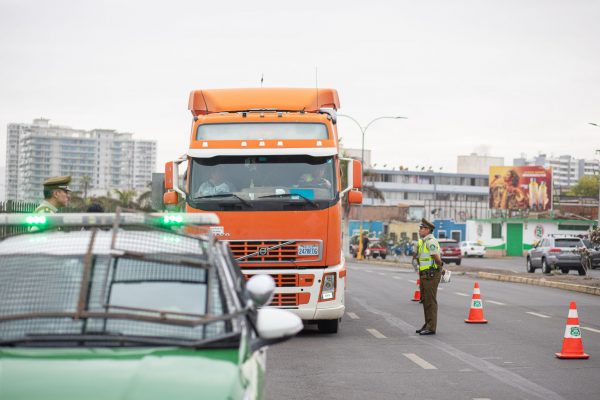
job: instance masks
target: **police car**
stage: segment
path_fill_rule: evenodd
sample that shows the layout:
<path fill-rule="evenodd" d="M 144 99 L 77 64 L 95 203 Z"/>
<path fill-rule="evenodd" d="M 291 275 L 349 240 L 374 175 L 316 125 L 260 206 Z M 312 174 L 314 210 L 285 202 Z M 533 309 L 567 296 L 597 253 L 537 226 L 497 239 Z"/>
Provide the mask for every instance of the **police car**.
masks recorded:
<path fill-rule="evenodd" d="M 29 232 L 0 240 L 0 388 L 0 398 L 5 399 L 195 399 L 261 399 L 265 367 L 266 346 L 288 339 L 302 329 L 302 321 L 289 311 L 261 306 L 269 303 L 275 287 L 271 277 L 258 275 L 246 282 L 225 244 L 209 237 L 188 234 L 191 225 L 195 229 L 219 222 L 215 215 L 189 214 L 75 214 L 31 215 L 0 215 L 0 226 L 35 225 Z"/>

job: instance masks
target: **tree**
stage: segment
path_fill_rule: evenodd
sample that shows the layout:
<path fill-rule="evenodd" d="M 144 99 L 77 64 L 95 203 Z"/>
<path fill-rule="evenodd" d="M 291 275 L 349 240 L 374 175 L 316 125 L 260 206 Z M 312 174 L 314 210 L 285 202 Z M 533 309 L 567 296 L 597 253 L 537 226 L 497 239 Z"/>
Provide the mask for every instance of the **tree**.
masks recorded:
<path fill-rule="evenodd" d="M 136 190 L 125 190 L 113 189 L 114 193 L 117 195 L 117 199 L 121 206 L 127 208 L 137 208 L 137 204 L 135 202 L 136 194 Z"/>
<path fill-rule="evenodd" d="M 83 185 L 83 199 L 86 200 L 87 200 L 88 189 L 89 185 L 92 181 L 92 177 L 88 176 L 89 175 L 85 175 L 80 178 L 81 185 Z"/>
<path fill-rule="evenodd" d="M 599 194 L 599 174 L 594 176 L 585 176 L 581 177 L 575 186 L 569 192 L 571 195 L 583 197 L 590 197 L 597 198 Z"/>

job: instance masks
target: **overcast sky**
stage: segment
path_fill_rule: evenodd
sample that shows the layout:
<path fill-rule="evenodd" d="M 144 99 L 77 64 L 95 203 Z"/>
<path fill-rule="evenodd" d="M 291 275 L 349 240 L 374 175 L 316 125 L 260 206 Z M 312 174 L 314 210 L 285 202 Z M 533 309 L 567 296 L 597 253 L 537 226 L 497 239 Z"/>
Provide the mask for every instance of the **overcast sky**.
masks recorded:
<path fill-rule="evenodd" d="M 257 87 L 264 73 L 264 87 L 315 87 L 315 67 L 319 86 L 338 89 L 343 113 L 351 115 L 364 124 L 381 115 L 407 116 L 408 120 L 378 121 L 366 132 L 366 144 L 378 165 L 399 166 L 429 165 L 455 172 L 457 156 L 476 152 L 505 157 L 507 165 L 522 153 L 570 154 L 582 158 L 595 158 L 594 149 L 600 148 L 600 129 L 587 123 L 600 121 L 600 0 L 320 1 L 170 1 L 0 0 L 0 164 L 5 164 L 6 125 L 11 122 L 28 122 L 37 117 L 51 118 L 51 123 L 83 129 L 106 128 L 135 133 L 135 138 L 158 140 L 158 168 L 187 150 L 191 117 L 186 105 L 190 89 Z M 345 146 L 360 148 L 360 130 L 351 122 L 340 118 L 339 127 Z"/>

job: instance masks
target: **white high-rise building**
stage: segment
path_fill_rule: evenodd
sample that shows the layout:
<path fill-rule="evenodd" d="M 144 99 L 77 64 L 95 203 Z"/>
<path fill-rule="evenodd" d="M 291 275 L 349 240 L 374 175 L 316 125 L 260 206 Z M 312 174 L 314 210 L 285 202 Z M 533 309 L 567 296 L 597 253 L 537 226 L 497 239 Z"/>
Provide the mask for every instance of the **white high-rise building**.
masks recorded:
<path fill-rule="evenodd" d="M 457 156 L 457 173 L 462 174 L 489 174 L 489 168 L 492 166 L 504 166 L 504 157 L 496 157 L 485 155 L 480 155 L 473 153 L 469 155 Z"/>
<path fill-rule="evenodd" d="M 569 155 L 562 155 L 558 157 L 549 157 L 545 154 L 541 154 L 531 159 L 526 159 L 525 157 L 514 159 L 514 165 L 539 165 L 552 169 L 554 187 L 559 188 L 569 188 L 577 184 L 578 180 L 583 176 L 592 176 L 600 173 L 600 162 L 596 160 L 577 159 Z"/>
<path fill-rule="evenodd" d="M 35 119 L 32 124 L 16 123 L 9 124 L 7 130 L 6 187 L 6 199 L 30 201 L 38 201 L 43 197 L 42 184 L 47 177 L 62 175 L 72 175 L 71 188 L 82 193 L 87 189 L 87 196 L 103 196 L 114 189 L 143 191 L 148 190 L 152 174 L 156 166 L 156 140 L 133 140 L 131 133 L 120 133 L 113 130 L 98 129 L 87 131 L 49 124 L 48 119 Z"/>

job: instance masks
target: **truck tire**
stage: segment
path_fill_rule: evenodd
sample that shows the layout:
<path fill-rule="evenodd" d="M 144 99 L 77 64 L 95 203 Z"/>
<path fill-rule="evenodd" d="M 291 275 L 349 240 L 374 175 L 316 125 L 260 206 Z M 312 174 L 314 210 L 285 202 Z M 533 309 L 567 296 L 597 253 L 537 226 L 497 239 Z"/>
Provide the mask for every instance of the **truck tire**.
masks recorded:
<path fill-rule="evenodd" d="M 586 272 L 584 268 L 582 267 L 584 266 L 580 266 L 580 268 L 579 266 L 577 270 L 578 272 L 579 276 L 583 276 L 586 275 Z"/>
<path fill-rule="evenodd" d="M 542 258 L 542 273 L 546 274 L 550 274 L 551 270 L 549 264 L 548 266 L 547 262 L 545 258 Z"/>
<path fill-rule="evenodd" d="M 458 260 L 454 263 L 458 266 L 461 265 L 461 261 L 463 260 Z"/>
<path fill-rule="evenodd" d="M 527 272 L 530 273 L 534 273 L 535 271 L 535 267 L 532 265 L 530 257 L 527 257 L 526 264 Z"/>
<path fill-rule="evenodd" d="M 333 334 L 338 332 L 339 326 L 339 322 L 338 318 L 333 320 L 322 320 L 318 321 L 317 326 L 318 324 L 318 330 L 322 333 Z"/>
<path fill-rule="evenodd" d="M 562 267 L 564 268 L 560 268 L 561 272 L 564 274 L 568 274 L 569 272 L 569 268 L 567 267 Z"/>
<path fill-rule="evenodd" d="M 387 255 L 386 254 L 382 254 L 381 257 L 381 258 L 385 260 Z"/>

